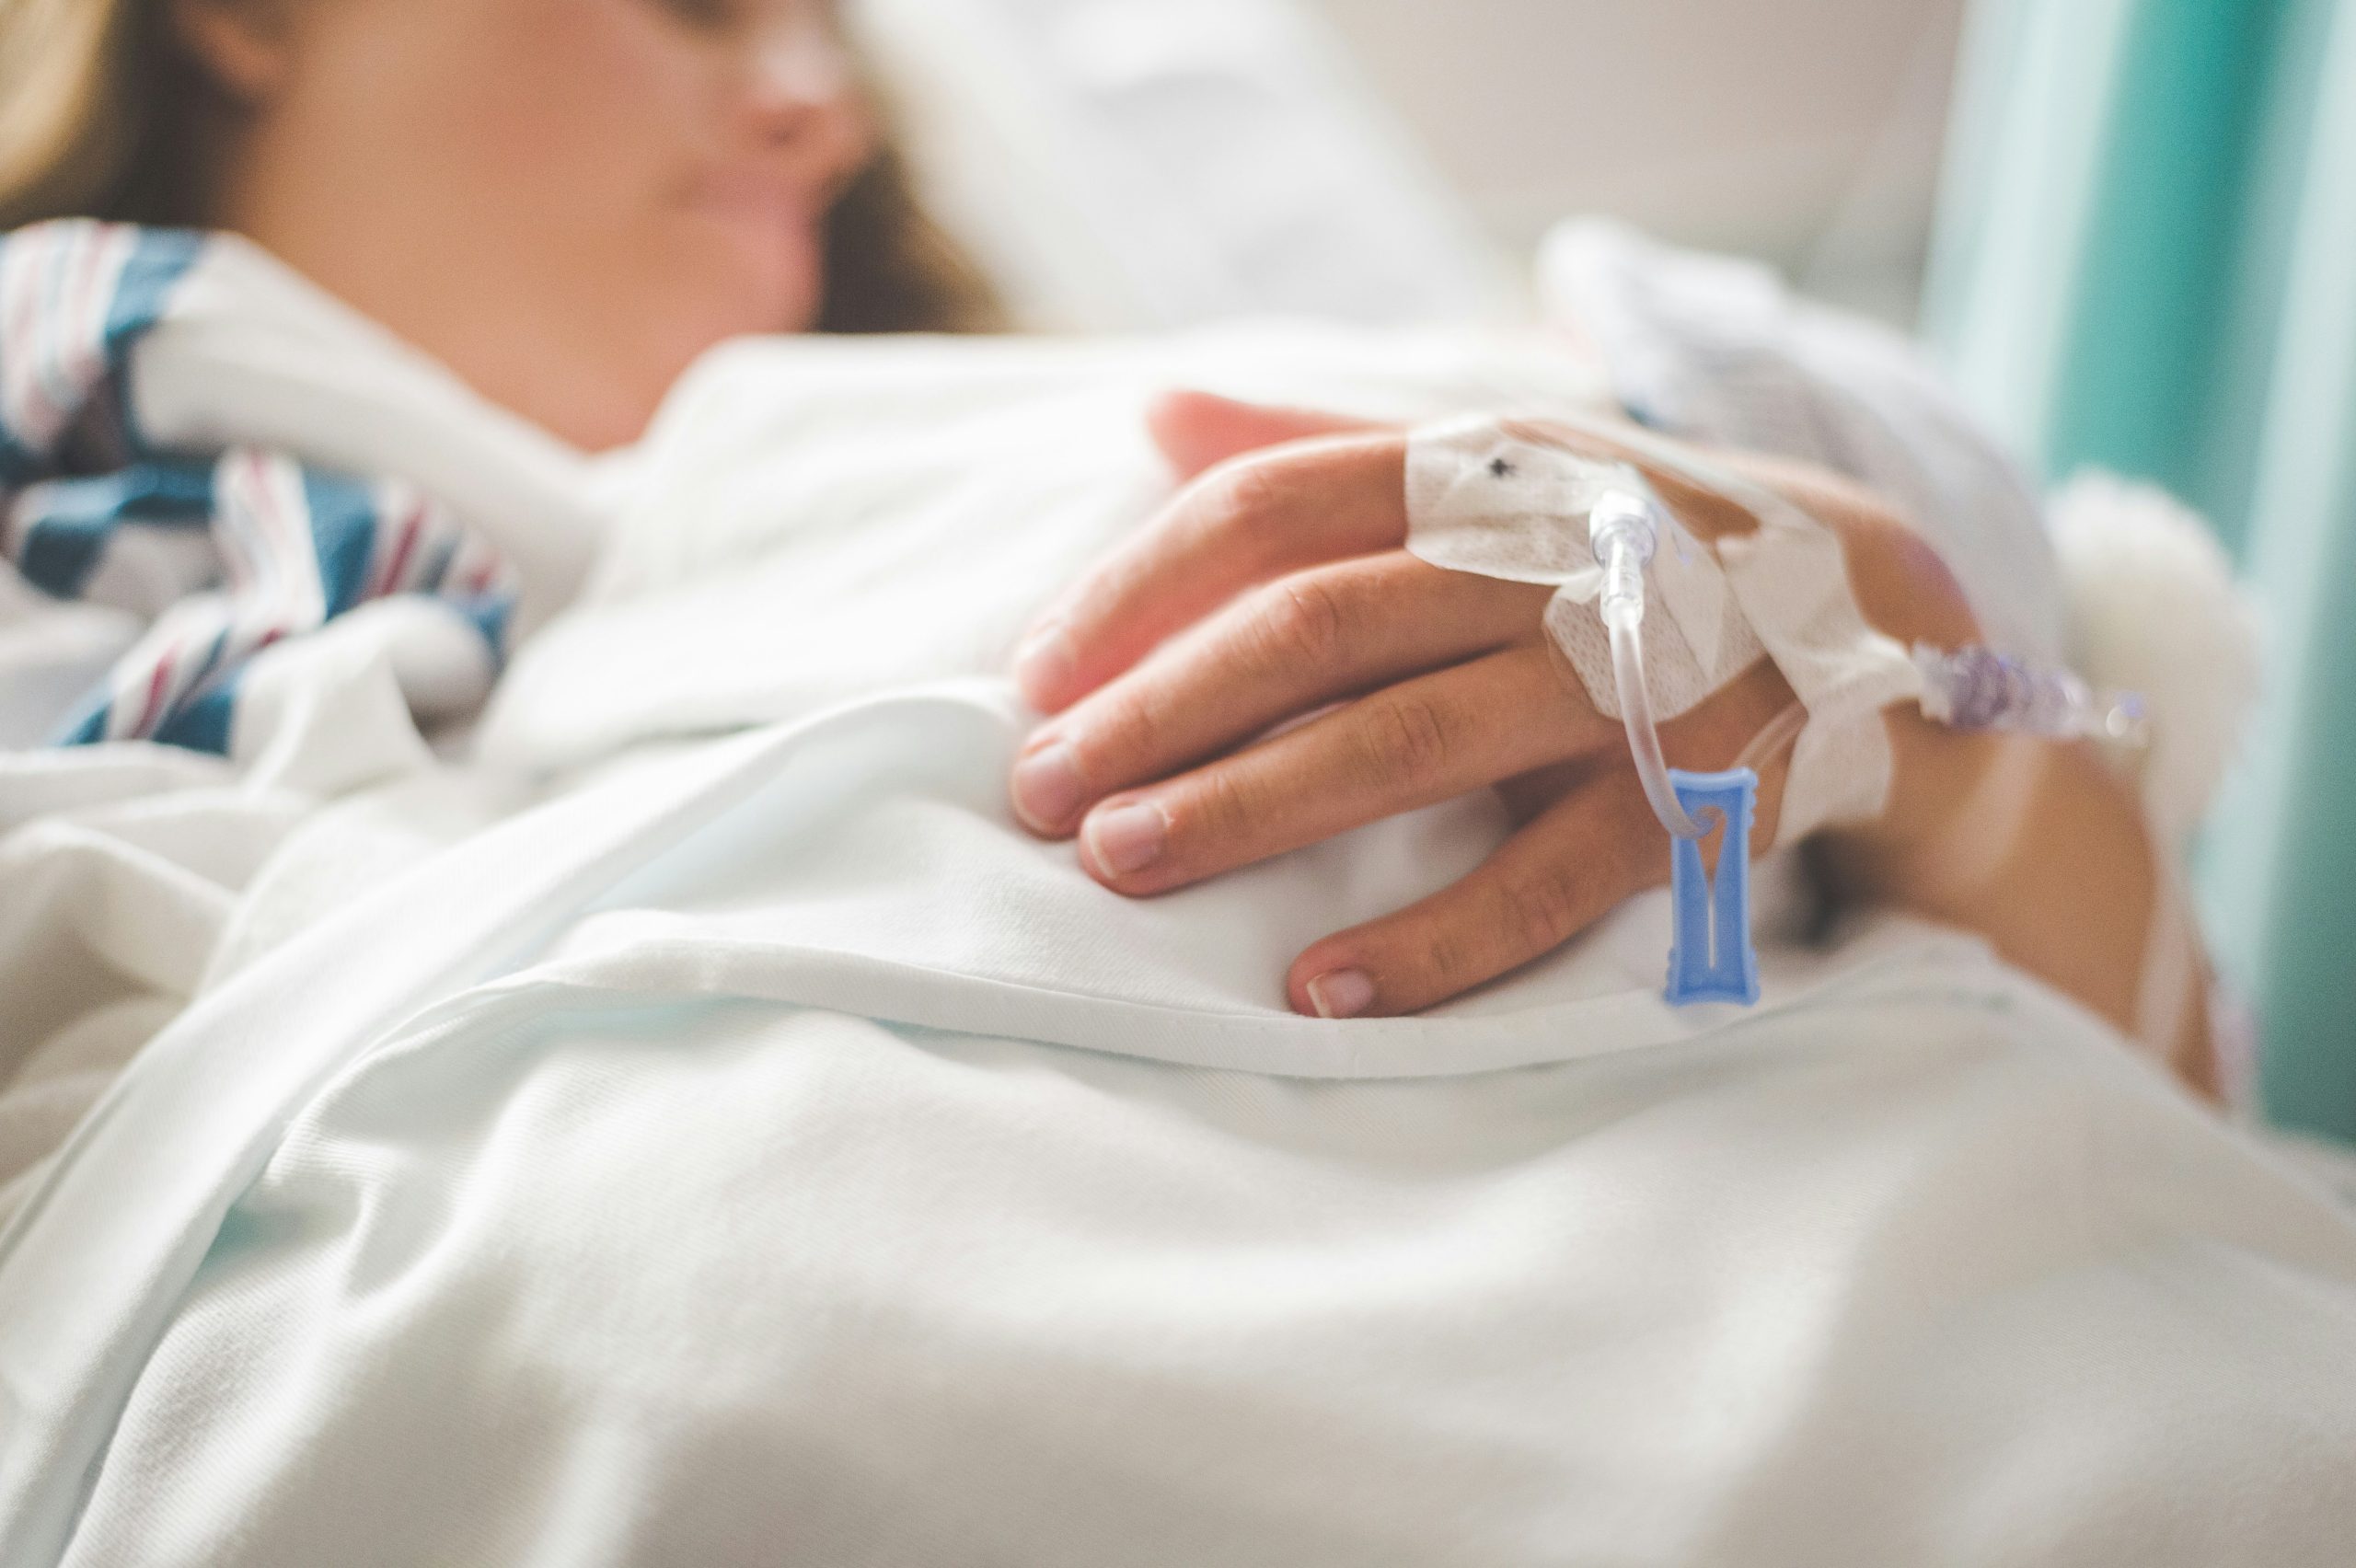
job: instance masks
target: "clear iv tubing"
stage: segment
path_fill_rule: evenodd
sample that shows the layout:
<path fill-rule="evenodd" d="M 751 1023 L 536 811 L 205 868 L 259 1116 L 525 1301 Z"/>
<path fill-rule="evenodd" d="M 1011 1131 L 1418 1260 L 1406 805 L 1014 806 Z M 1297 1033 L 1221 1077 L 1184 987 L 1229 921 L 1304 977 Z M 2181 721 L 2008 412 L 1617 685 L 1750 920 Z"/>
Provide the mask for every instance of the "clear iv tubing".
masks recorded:
<path fill-rule="evenodd" d="M 2150 744 L 2151 721 L 2140 698 L 2130 692 L 2096 691 L 2073 675 L 1972 647 L 1946 653 L 1920 645 L 1911 651 L 1925 689 L 1921 703 L 1927 717 L 1959 730 L 1997 730 L 2064 738 L 2087 737 L 2140 747 Z M 1701 837 L 1715 824 L 1699 824 L 1681 808 L 1669 783 L 1646 685 L 1640 628 L 1644 609 L 1643 572 L 1654 555 L 1659 533 L 1657 506 L 1633 484 L 1601 493 L 1588 513 L 1590 547 L 1605 575 L 1600 608 L 1609 633 L 1616 692 L 1633 758 L 1653 813 L 1674 837 Z M 1549 417 L 1631 451 L 1700 488 L 1713 490 L 1761 519 L 1800 511 L 1784 497 L 1643 432 L 1604 426 L 1558 410 Z M 1795 703 L 1748 747 L 1738 767 L 1753 767 L 1796 739 L 1806 720 L 1806 709 Z"/>
<path fill-rule="evenodd" d="M 1628 490 L 1611 490 L 1597 498 L 1588 515 L 1590 544 L 1604 573 L 1600 610 L 1609 633 L 1616 694 L 1632 755 L 1642 787 L 1657 817 L 1672 837 L 1701 838 L 1710 830 L 1684 811 L 1673 790 L 1652 711 L 1645 674 L 1640 628 L 1644 610 L 1643 573 L 1657 547 L 1657 534 L 1650 503 Z"/>
<path fill-rule="evenodd" d="M 1643 573 L 1657 548 L 1658 534 L 1655 503 L 1633 487 L 1605 490 L 1591 507 L 1588 517 L 1590 549 L 1606 574 L 1600 607 L 1609 633 L 1616 692 L 1632 755 L 1645 793 L 1657 819 L 1673 837 L 1703 837 L 1716 823 L 1701 824 L 1682 809 L 1669 782 L 1645 678 L 1640 627 L 1644 612 Z M 1560 409 L 1549 417 L 1635 455 L 1700 488 L 1715 491 L 1762 520 L 1778 511 L 1796 511 L 1779 495 L 1640 430 L 1612 427 Z M 1789 729 L 1788 715 L 1770 726 L 1771 730 Z"/>

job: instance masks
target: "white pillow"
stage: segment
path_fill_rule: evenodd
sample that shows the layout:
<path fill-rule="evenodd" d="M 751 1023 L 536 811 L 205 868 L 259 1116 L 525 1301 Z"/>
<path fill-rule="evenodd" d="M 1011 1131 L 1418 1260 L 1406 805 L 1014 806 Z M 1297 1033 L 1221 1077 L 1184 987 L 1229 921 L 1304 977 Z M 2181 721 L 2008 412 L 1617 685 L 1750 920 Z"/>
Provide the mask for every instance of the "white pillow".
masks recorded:
<path fill-rule="evenodd" d="M 929 207 L 996 281 L 1018 325 L 1034 329 L 1148 330 L 1243 315 L 1283 314 L 1370 323 L 1481 319 L 1518 313 L 1520 294 L 1513 272 L 1430 169 L 1404 131 L 1348 70 L 1338 40 L 1285 0 L 859 0 L 851 22 L 901 112 L 904 141 Z"/>

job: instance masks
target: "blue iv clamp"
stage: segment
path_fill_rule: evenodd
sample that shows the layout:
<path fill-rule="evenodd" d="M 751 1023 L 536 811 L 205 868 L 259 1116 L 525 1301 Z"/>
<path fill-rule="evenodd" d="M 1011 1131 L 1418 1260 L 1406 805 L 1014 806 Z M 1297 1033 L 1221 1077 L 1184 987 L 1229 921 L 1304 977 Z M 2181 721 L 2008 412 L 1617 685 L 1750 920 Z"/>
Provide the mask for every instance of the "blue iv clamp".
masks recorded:
<path fill-rule="evenodd" d="M 1679 803 L 1692 819 L 1706 824 L 1713 814 L 1724 827 L 1715 879 L 1704 872 L 1699 838 L 1671 838 L 1673 934 L 1665 997 L 1672 1005 L 1709 1001 L 1755 1004 L 1760 995 L 1756 952 L 1751 941 L 1750 912 L 1750 841 L 1755 809 L 1757 775 L 1747 767 L 1715 774 L 1669 770 L 1669 777 Z"/>

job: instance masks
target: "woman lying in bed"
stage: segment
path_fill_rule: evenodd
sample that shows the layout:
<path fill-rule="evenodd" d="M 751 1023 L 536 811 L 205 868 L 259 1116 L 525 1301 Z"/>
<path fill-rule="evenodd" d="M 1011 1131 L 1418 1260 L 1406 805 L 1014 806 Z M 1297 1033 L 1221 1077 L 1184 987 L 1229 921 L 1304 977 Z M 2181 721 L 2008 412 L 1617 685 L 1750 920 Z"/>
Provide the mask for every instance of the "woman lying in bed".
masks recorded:
<path fill-rule="evenodd" d="M 827 6 L 814 0 L 4 0 L 0 28 L 0 227 L 68 215 L 237 231 L 446 364 L 483 394 L 587 451 L 631 443 L 688 363 L 721 340 L 749 333 L 972 329 L 990 319 L 986 292 L 914 207 Z M 1089 874 L 1122 894 L 1157 894 L 1449 796 L 1495 788 L 1520 825 L 1489 862 L 1431 898 L 1309 947 L 1289 968 L 1291 1006 L 1326 1018 L 1415 1012 L 1530 962 L 1668 874 L 1669 859 L 1617 731 L 1588 705 L 1540 625 L 1550 589 L 1442 571 L 1407 553 L 1403 432 L 1180 394 L 1159 406 L 1152 433 L 1190 485 L 1115 558 L 1061 598 L 1019 654 L 1021 688 L 1046 714 L 1011 779 L 1016 814 L 1038 834 L 1074 837 Z M 2215 1091 L 2202 965 L 2177 960 L 2155 999 L 2145 978 L 2167 882 L 2133 795 L 2087 747 L 1960 736 L 1894 706 L 1886 718 L 1896 769 L 1883 813 L 1817 835 L 1818 866 L 1848 897 L 1885 900 L 1986 933 L 2004 955 L 2145 1041 L 2194 1086 Z M 1858 606 L 1900 643 L 1974 641 L 1973 612 L 1939 559 L 1875 496 L 1824 470 L 1721 452 L 1719 459 L 1796 502 L 1840 536 Z M 1725 767 L 1794 698 L 1764 659 L 1666 729 L 1672 762 Z M 1650 467 L 1654 485 L 1705 536 L 1750 528 L 1742 508 Z M 1771 838 L 1784 759 L 1762 767 L 1761 820 Z M 1569 444 L 1625 456 L 1611 436 L 1565 435 Z"/>

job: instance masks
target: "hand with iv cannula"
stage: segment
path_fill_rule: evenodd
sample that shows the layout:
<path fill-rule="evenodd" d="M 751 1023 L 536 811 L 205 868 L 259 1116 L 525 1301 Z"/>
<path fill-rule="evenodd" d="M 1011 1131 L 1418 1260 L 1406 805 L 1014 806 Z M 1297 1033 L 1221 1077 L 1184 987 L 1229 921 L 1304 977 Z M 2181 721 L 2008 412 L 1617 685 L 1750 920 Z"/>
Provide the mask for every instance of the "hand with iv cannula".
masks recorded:
<path fill-rule="evenodd" d="M 1011 781 L 1015 813 L 1035 833 L 1078 838 L 1080 864 L 1103 885 L 1130 896 L 1162 893 L 1458 794 L 1491 787 L 1509 808 L 1515 831 L 1486 862 L 1452 885 L 1396 913 L 1316 941 L 1290 964 L 1286 990 L 1296 1011 L 1332 1018 L 1418 1011 L 1550 952 L 1632 895 L 1668 882 L 1669 856 L 1617 722 L 1597 712 L 1541 625 L 1550 588 L 1442 570 L 1406 552 L 1405 432 L 1179 392 L 1154 408 L 1152 432 L 1185 484 L 1149 525 L 1054 603 L 1017 652 L 1017 683 L 1047 718 L 1024 745 Z M 2153 909 L 2172 894 L 2131 790 L 2086 744 L 1956 731 L 1898 703 L 1883 711 L 1895 768 L 1880 816 L 1822 829 L 1808 838 L 1811 863 L 1837 898 L 1885 903 L 1984 934 L 2006 958 L 2131 1032 L 2136 1027 Z M 1870 624 L 1902 643 L 1958 649 L 1977 640 L 1972 612 L 1936 553 L 1874 496 L 1835 474 L 1771 459 L 1716 451 L 1712 463 L 1799 506 L 1838 536 L 1855 604 Z M 1726 768 L 1792 710 L 1794 692 L 1763 657 L 1659 731 L 1664 750 L 1680 768 Z M 1685 528 L 1709 541 L 1757 525 L 1741 505 L 1616 446 L 1608 432 L 1562 430 L 1561 442 L 1634 465 Z M 2201 964 L 2190 963 L 2163 1054 L 2195 1086 L 2214 1092 Z M 1756 854 L 1773 846 L 1789 755 L 1761 755 Z"/>

